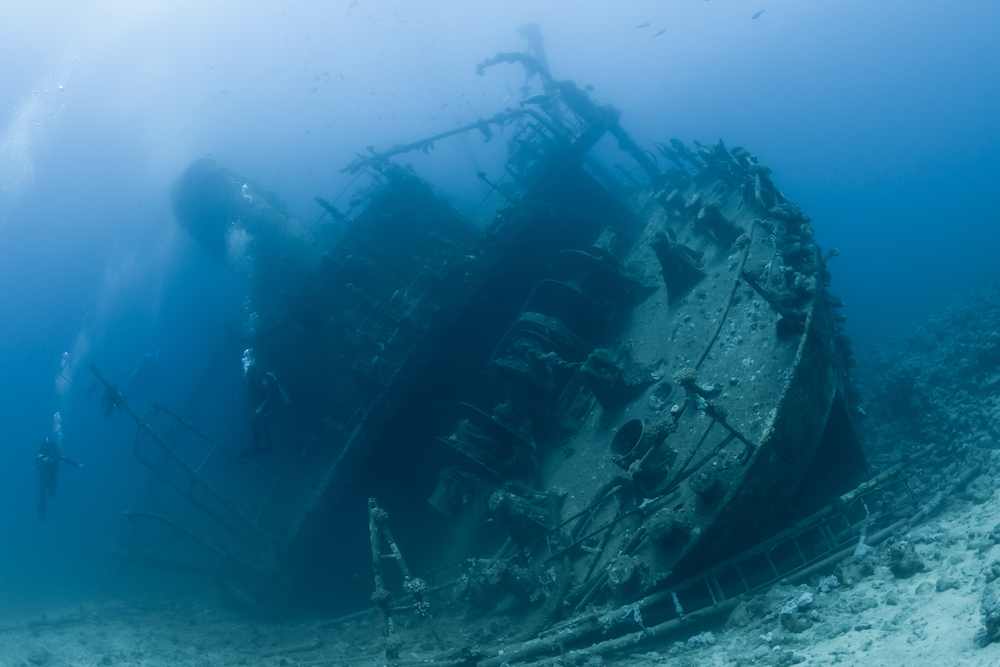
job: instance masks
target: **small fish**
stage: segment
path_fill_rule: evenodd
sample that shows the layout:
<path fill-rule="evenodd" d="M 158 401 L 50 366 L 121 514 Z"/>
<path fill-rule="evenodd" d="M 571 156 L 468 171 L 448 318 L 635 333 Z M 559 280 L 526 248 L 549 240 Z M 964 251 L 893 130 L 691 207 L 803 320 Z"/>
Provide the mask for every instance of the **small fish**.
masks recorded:
<path fill-rule="evenodd" d="M 755 20 L 758 18 L 763 14 L 765 10 L 760 10 L 753 14 L 752 18 L 750 19 Z"/>
<path fill-rule="evenodd" d="M 653 38 L 657 37 L 665 33 L 667 29 L 663 29 L 653 35 Z"/>
<path fill-rule="evenodd" d="M 589 92 L 593 92 L 594 90 L 594 86 L 589 84 L 588 84 L 584 86 L 584 89 Z"/>
<path fill-rule="evenodd" d="M 546 95 L 537 95 L 519 102 L 519 103 L 522 108 L 527 104 L 543 104 L 550 101 L 550 97 Z"/>
<path fill-rule="evenodd" d="M 649 22 L 643 22 L 636 26 L 634 29 L 639 29 L 647 27 L 651 25 L 651 23 Z"/>

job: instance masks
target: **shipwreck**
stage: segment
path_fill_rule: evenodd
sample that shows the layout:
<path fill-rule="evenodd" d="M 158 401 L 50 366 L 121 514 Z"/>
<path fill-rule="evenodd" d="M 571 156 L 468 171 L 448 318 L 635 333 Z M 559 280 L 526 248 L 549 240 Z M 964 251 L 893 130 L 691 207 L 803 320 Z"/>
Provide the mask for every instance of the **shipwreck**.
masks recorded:
<path fill-rule="evenodd" d="M 272 614 L 337 600 L 381 610 L 384 657 L 394 661 L 405 641 L 393 615 L 415 613 L 424 620 L 439 661 L 487 666 L 599 641 L 629 643 L 634 636 L 688 620 L 787 575 L 817 567 L 869 536 L 912 518 L 929 487 L 893 468 L 860 486 L 867 465 L 853 426 L 856 396 L 850 381 L 851 352 L 826 262 L 808 216 L 776 187 L 769 168 L 747 149 L 670 140 L 645 150 L 626 132 L 614 107 L 596 104 L 585 89 L 550 75 L 536 34 L 528 53 L 501 53 L 478 67 L 520 65 L 545 93 L 487 119 L 406 145 L 360 155 L 344 169 L 356 176 L 351 194 L 333 202 L 317 198 L 325 214 L 318 225 L 301 224 L 222 165 L 197 160 L 177 179 L 172 200 L 177 220 L 211 255 L 248 281 L 248 322 L 234 329 L 233 364 L 249 346 L 293 399 L 279 430 L 285 444 L 271 457 L 244 457 L 163 405 L 139 412 L 101 372 L 109 407 L 127 410 L 140 427 L 133 452 L 212 526 L 145 511 L 129 514 L 147 527 L 151 539 L 122 553 L 149 563 L 212 574 L 230 601 Z M 398 158 L 465 132 L 508 144 L 502 172 L 476 174 L 485 194 L 474 210 L 460 210 Z M 434 627 L 442 615 L 476 623 L 500 614 L 517 618 L 524 642 L 501 659 L 495 647 L 462 645 Z M 608 624 L 631 624 L 609 639 Z M 153 539 L 159 529 L 177 540 Z"/>

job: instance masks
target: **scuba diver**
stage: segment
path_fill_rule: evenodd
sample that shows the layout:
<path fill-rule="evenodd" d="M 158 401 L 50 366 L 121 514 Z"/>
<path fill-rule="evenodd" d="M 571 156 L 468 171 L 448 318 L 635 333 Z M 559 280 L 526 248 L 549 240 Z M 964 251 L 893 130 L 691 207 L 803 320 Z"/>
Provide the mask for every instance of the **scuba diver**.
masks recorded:
<path fill-rule="evenodd" d="M 239 457 L 263 453 L 270 453 L 274 450 L 270 422 L 290 401 L 273 373 L 263 371 L 256 362 L 252 349 L 247 349 L 243 357 L 244 374 L 248 385 L 249 401 L 257 407 L 251 422 L 254 444 L 252 448 L 242 453 Z"/>
<path fill-rule="evenodd" d="M 79 468 L 83 468 L 84 464 L 73 461 L 62 455 L 56 442 L 47 437 L 40 445 L 39 453 L 35 460 L 35 466 L 39 473 L 39 495 L 38 514 L 39 520 L 46 520 L 46 502 L 45 497 L 46 491 L 51 498 L 55 495 L 59 466 L 61 462 Z"/>

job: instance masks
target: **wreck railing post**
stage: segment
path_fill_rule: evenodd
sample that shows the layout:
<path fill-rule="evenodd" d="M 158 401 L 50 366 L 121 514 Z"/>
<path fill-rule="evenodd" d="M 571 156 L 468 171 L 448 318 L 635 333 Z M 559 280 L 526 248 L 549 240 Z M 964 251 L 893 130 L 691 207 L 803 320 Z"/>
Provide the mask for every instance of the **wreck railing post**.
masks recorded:
<path fill-rule="evenodd" d="M 375 498 L 370 498 L 368 502 L 370 539 L 372 554 L 375 585 L 375 590 L 371 597 L 379 609 L 381 630 L 386 660 L 392 660 L 398 658 L 398 650 L 401 643 L 395 632 L 390 603 L 392 594 L 386 589 L 383 579 L 382 559 L 379 523 L 388 519 L 387 513 L 378 506 Z"/>
<path fill-rule="evenodd" d="M 387 659 L 397 659 L 401 641 L 395 633 L 391 605 L 392 595 L 385 586 L 383 576 L 382 559 L 394 560 L 404 577 L 403 590 L 413 597 L 415 611 L 426 624 L 440 649 L 445 648 L 432 621 L 429 603 L 424 599 L 429 587 L 425 581 L 418 577 L 412 577 L 409 569 L 387 525 L 388 513 L 378 506 L 376 499 L 368 499 L 369 516 L 369 525 L 376 589 L 372 596 L 381 613 L 381 626 Z M 383 539 L 389 547 L 389 554 L 383 554 L 381 543 Z"/>

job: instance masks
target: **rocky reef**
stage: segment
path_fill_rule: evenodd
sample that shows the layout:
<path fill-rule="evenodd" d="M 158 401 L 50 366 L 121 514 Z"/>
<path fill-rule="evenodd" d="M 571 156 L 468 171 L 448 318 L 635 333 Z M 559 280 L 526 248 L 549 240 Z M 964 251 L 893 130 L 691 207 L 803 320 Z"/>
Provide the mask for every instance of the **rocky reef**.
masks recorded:
<path fill-rule="evenodd" d="M 943 312 L 859 359 L 858 385 L 864 398 L 862 409 L 867 416 L 860 423 L 871 461 L 889 462 L 929 444 L 990 449 L 1000 446 L 1000 284 L 995 284 L 984 290 L 960 300 Z"/>

